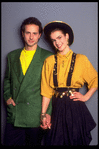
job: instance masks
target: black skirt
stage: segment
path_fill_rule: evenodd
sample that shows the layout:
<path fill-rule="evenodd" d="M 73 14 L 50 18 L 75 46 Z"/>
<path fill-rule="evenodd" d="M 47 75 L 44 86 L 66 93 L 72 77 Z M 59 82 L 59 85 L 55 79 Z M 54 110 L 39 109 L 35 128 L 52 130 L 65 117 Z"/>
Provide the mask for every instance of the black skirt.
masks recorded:
<path fill-rule="evenodd" d="M 66 145 L 70 146 L 83 145 L 89 145 L 92 139 L 90 132 L 91 130 L 95 128 L 96 124 L 93 119 L 87 107 L 84 102 L 78 101 L 74 101 L 68 97 L 66 96 L 62 97 L 64 98 L 56 97 L 58 98 L 53 97 L 52 102 L 52 123 L 51 130 L 48 130 L 48 132 L 45 138 L 45 145 Z"/>

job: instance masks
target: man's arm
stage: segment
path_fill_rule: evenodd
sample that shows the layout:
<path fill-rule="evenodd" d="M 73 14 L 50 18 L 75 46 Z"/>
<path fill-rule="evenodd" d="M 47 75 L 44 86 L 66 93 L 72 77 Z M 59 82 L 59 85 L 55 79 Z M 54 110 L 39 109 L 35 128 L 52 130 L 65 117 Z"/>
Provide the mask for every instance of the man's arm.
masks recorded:
<path fill-rule="evenodd" d="M 10 98 L 12 97 L 10 89 L 11 87 L 10 88 L 11 83 L 10 78 L 10 61 L 8 57 L 7 61 L 7 65 L 5 74 L 4 83 L 4 87 L 3 94 L 4 92 L 3 96 L 5 101 L 6 101 Z"/>

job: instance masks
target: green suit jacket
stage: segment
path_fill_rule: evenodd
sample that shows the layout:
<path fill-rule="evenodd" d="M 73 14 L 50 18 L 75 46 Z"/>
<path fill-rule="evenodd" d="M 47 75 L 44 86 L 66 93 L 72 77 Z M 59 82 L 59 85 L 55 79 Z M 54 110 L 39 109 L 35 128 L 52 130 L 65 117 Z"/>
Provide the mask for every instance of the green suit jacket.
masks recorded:
<path fill-rule="evenodd" d="M 12 98 L 16 104 L 16 106 L 10 105 L 7 106 L 7 122 L 10 123 L 14 124 L 14 126 L 21 127 L 38 127 L 40 124 L 40 118 L 41 110 L 42 98 L 40 94 L 41 80 L 41 73 L 44 60 L 49 56 L 53 54 L 52 53 L 48 51 L 43 49 L 38 46 L 35 54 L 25 75 L 24 77 L 23 75 L 20 60 L 20 56 L 22 49 L 18 49 L 13 51 L 8 54 L 7 59 L 8 57 L 7 67 L 4 80 L 4 98 L 6 102 L 11 96 Z M 47 113 L 50 114 L 52 109 L 51 102 L 50 104 Z"/>

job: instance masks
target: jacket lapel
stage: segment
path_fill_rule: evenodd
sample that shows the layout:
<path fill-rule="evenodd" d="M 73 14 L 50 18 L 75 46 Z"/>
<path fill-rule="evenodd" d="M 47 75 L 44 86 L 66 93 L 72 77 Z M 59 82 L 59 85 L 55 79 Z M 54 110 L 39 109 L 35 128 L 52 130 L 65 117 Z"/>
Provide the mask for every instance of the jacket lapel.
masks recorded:
<path fill-rule="evenodd" d="M 21 84 L 20 88 L 20 92 L 23 92 L 21 91 L 25 89 L 23 88 L 26 88 L 30 83 L 32 80 L 33 84 L 34 84 L 37 79 L 38 75 L 39 77 L 40 69 L 39 70 L 41 63 L 40 52 L 41 54 L 41 48 L 38 46 L 33 58 L 25 75 Z"/>
<path fill-rule="evenodd" d="M 19 82 L 20 83 L 21 83 L 23 76 L 24 78 L 23 74 L 20 61 L 20 57 L 21 51 L 24 49 L 19 49 L 16 54 L 15 54 L 13 58 L 14 58 L 13 67 L 14 70 L 16 75 Z"/>

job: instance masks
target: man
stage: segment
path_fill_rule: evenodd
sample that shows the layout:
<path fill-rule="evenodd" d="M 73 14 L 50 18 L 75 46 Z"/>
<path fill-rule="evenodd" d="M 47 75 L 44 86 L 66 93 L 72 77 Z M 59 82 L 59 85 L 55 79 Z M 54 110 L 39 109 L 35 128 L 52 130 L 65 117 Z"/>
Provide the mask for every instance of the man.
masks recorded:
<path fill-rule="evenodd" d="M 21 26 L 21 31 L 22 37 L 24 41 L 25 47 L 22 49 L 18 49 L 13 51 L 9 53 L 7 57 L 8 59 L 6 72 L 4 80 L 4 98 L 7 104 L 7 122 L 5 138 L 6 143 L 4 143 L 8 146 L 27 145 L 31 146 L 36 145 L 40 145 L 43 133 L 43 130 L 39 127 L 40 125 L 41 101 L 40 89 L 41 79 L 41 72 L 44 60 L 49 56 L 52 54 L 52 53 L 41 48 L 37 45 L 42 33 L 42 28 L 41 23 L 38 19 L 34 17 L 30 17 L 23 21 L 22 25 Z M 51 105 L 50 105 L 46 115 L 48 119 L 48 123 L 50 121 L 51 107 Z"/>

